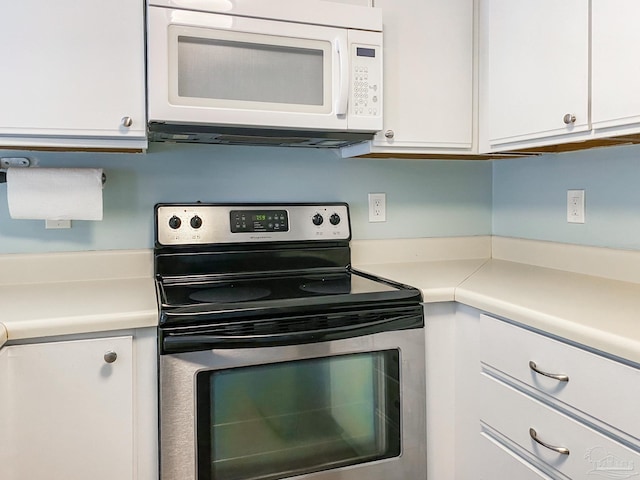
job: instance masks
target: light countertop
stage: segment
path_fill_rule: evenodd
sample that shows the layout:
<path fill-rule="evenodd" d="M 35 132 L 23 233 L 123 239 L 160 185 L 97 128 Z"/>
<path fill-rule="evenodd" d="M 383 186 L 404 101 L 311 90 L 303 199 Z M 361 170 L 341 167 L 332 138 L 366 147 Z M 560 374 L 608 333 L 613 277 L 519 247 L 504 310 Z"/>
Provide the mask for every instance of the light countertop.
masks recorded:
<path fill-rule="evenodd" d="M 504 238 L 470 237 L 465 239 L 359 241 L 353 247 L 354 268 L 365 272 L 419 288 L 425 303 L 456 301 L 494 315 L 500 316 L 615 356 L 640 364 L 640 277 L 635 278 L 637 268 L 622 268 L 629 265 L 640 265 L 640 252 L 624 252 Z M 158 318 L 151 251 L 128 251 L 14 256 L 0 256 L 0 347 L 7 341 L 79 333 L 87 333 L 157 326 Z"/>
<path fill-rule="evenodd" d="M 385 278 L 420 289 L 425 303 L 453 301 L 455 297 L 455 288 L 480 268 L 488 260 L 484 259 L 467 259 L 463 260 L 425 261 L 416 262 L 377 264 L 354 265 L 354 269 Z"/>
<path fill-rule="evenodd" d="M 362 259 L 365 263 L 353 265 L 359 270 L 420 288 L 425 303 L 455 301 L 606 353 L 640 364 L 640 282 L 626 281 L 633 277 L 620 266 L 627 264 L 635 265 L 639 260 L 640 252 L 624 252 L 601 249 L 499 238 L 499 249 L 494 246 L 493 254 L 503 259 L 489 258 L 454 260 L 399 261 L 376 263 L 379 259 L 371 257 Z M 546 266 L 523 263 L 522 258 L 528 256 L 532 248 L 536 250 L 536 259 Z M 608 268 L 603 266 L 602 258 L 611 258 L 612 254 L 621 257 Z M 573 259 L 579 272 L 553 268 L 556 264 L 567 269 Z M 587 273 L 591 265 L 595 266 L 598 276 Z M 618 270 L 624 281 L 615 278 Z"/>
<path fill-rule="evenodd" d="M 158 309 L 152 272 L 152 252 L 142 251 L 92 252 L 37 255 L 0 255 L 0 347 L 7 341 L 70 334 L 99 332 L 156 326 L 158 322 Z"/>
<path fill-rule="evenodd" d="M 456 301 L 578 343 L 640 364 L 640 284 L 620 281 L 501 260 L 492 259 L 455 289 Z"/>
<path fill-rule="evenodd" d="M 8 339 L 13 340 L 79 333 L 85 333 L 154 326 L 158 324 L 158 310 L 153 280 L 149 278 L 127 278 L 125 279 L 101 280 L 8 286 L 0 286 L 0 301 L 3 305 L 1 321 L 8 334 Z"/>

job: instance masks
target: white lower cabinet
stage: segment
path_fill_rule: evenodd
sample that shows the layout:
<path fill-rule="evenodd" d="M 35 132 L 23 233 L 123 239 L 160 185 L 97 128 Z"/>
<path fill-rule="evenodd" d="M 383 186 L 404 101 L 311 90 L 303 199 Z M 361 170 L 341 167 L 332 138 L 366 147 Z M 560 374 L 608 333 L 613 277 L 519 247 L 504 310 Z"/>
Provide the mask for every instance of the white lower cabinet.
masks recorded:
<path fill-rule="evenodd" d="M 495 439 L 483 432 L 480 441 L 478 450 L 479 468 L 479 479 L 484 480 L 510 479 L 517 480 L 549 480 L 553 478 L 547 475 Z"/>
<path fill-rule="evenodd" d="M 134 379 L 133 336 L 114 337 L 6 346 L 0 350 L 0 475 L 3 480 L 45 480 L 53 479 L 76 480 L 133 480 L 137 463 L 134 459 Z"/>
<path fill-rule="evenodd" d="M 637 399 L 640 394 L 640 370 L 523 328 L 485 315 L 480 315 L 480 349 L 481 371 L 479 389 L 479 417 L 482 432 L 480 441 L 487 454 L 481 463 L 481 478 L 528 478 L 581 479 L 602 477 L 607 478 L 631 478 L 640 475 L 640 442 L 637 417 Z M 496 465 L 504 464 L 506 470 L 500 477 L 495 474 Z M 520 471 L 531 471 L 534 476 L 523 475 Z"/>

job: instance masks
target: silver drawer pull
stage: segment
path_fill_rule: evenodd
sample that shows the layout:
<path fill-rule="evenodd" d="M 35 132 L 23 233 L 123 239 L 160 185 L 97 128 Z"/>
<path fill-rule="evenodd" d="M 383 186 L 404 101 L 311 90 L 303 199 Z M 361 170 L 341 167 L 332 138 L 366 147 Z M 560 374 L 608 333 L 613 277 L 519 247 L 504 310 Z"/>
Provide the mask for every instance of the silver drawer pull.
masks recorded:
<path fill-rule="evenodd" d="M 535 362 L 531 361 L 530 360 L 529 365 L 530 369 L 539 374 L 556 380 L 562 382 L 566 382 L 570 381 L 568 375 L 562 374 L 554 374 L 545 372 L 539 369 L 538 368 Z"/>
<path fill-rule="evenodd" d="M 537 437 L 537 432 L 532 428 L 530 428 L 529 431 L 530 436 L 535 442 L 544 447 L 557 453 L 564 455 L 569 455 L 570 453 L 569 449 L 564 447 L 560 447 L 551 445 L 541 440 Z"/>

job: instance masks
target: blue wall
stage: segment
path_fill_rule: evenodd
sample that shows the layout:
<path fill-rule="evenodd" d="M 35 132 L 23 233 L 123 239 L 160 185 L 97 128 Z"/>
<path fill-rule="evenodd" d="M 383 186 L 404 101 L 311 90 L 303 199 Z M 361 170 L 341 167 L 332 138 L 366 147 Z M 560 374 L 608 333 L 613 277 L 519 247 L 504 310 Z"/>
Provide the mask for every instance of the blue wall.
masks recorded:
<path fill-rule="evenodd" d="M 353 237 L 359 239 L 458 236 L 467 235 L 486 235 L 491 233 L 491 197 L 492 167 L 490 162 L 474 161 L 415 161 L 411 160 L 341 159 L 330 151 L 251 147 L 152 144 L 147 154 L 65 153 L 2 151 L 0 156 L 28 156 L 42 167 L 102 167 L 108 177 L 104 192 L 104 220 L 100 222 L 74 221 L 71 230 L 45 230 L 44 221 L 10 220 L 6 199 L 6 185 L 0 185 L 0 253 L 152 248 L 153 242 L 153 205 L 159 202 L 280 202 L 345 201 L 351 205 Z M 387 196 L 387 223 L 368 223 L 367 196 L 368 192 L 385 192 Z"/>
<path fill-rule="evenodd" d="M 108 178 L 104 193 L 105 216 L 102 222 L 74 221 L 70 230 L 45 230 L 43 221 L 13 220 L 9 218 L 6 200 L 6 186 L 0 183 L 0 253 L 152 248 L 153 239 L 152 206 L 158 202 L 189 202 L 198 200 L 216 202 L 346 201 L 351 205 L 353 236 L 358 239 L 432 237 L 490 234 L 589 245 L 640 250 L 640 146 L 607 148 L 539 157 L 492 161 L 417 161 L 411 160 L 341 159 L 327 151 L 268 148 L 153 144 L 147 154 L 65 153 L 5 151 L 0 156 L 29 156 L 41 166 L 59 167 L 75 166 L 104 168 Z M 586 189 L 586 224 L 566 223 L 566 193 L 568 189 Z M 369 223 L 367 217 L 367 196 L 369 192 L 387 192 L 388 222 Z"/>
<path fill-rule="evenodd" d="M 636 250 L 640 248 L 640 145 L 594 149 L 585 151 L 493 162 L 493 234 L 497 235 Z M 585 189 L 586 219 L 585 224 L 569 224 L 566 220 L 566 198 L 568 189 Z"/>

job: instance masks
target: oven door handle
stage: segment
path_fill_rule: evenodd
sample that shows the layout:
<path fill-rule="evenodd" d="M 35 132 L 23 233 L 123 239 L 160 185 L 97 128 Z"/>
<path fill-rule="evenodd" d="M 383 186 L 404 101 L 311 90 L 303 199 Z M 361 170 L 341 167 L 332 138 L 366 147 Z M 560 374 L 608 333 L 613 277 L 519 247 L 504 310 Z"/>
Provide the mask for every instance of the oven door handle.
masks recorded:
<path fill-rule="evenodd" d="M 365 323 L 297 332 L 257 335 L 223 335 L 191 333 L 187 334 L 165 334 L 162 344 L 164 353 L 172 353 L 203 350 L 215 348 L 235 348 L 283 345 L 290 345 L 343 339 L 387 331 L 414 328 L 418 328 L 424 325 L 423 317 L 419 314 L 406 314 Z"/>

